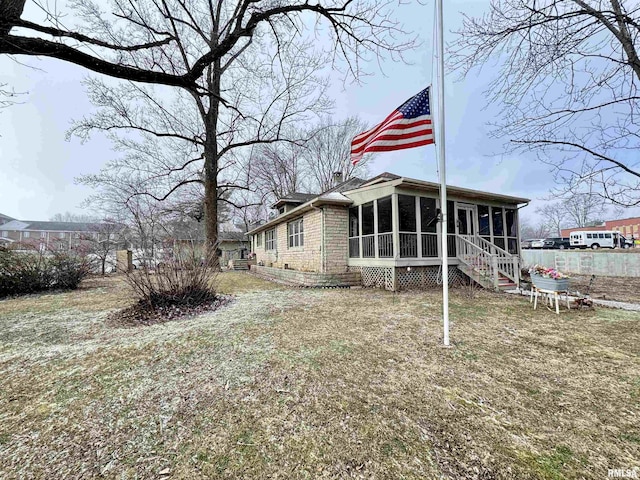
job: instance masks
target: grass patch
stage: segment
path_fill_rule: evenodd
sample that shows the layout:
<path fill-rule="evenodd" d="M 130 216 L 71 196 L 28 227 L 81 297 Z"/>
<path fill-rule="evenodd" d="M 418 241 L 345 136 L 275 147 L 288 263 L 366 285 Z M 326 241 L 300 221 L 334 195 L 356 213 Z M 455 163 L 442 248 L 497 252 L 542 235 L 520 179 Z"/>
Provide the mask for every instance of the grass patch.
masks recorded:
<path fill-rule="evenodd" d="M 95 279 L 76 292 L 0 301 L 0 478 L 61 478 L 65 477 L 156 478 L 168 470 L 170 478 L 473 478 L 524 479 L 605 478 L 608 468 L 634 464 L 640 456 L 640 441 L 637 435 L 640 330 L 634 313 L 602 309 L 556 315 L 543 309 L 534 312 L 527 299 L 478 291 L 473 299 L 453 290 L 451 297 L 452 349 L 441 348 L 440 291 L 394 294 L 377 290 L 289 290 L 243 273 L 231 272 L 220 275 L 220 293 L 237 295 L 235 303 L 218 312 L 144 328 L 110 328 L 105 321 L 109 312 L 131 302 L 118 278 Z"/>

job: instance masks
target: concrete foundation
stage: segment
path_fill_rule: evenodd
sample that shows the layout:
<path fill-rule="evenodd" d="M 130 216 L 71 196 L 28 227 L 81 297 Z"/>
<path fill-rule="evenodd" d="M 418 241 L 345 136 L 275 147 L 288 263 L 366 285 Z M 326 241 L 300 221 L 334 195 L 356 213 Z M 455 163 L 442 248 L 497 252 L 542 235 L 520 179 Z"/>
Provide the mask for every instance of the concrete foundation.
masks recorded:
<path fill-rule="evenodd" d="M 325 273 L 307 272 L 255 265 L 251 267 L 251 272 L 266 279 L 275 280 L 308 287 L 356 286 L 361 284 L 360 272 Z"/>

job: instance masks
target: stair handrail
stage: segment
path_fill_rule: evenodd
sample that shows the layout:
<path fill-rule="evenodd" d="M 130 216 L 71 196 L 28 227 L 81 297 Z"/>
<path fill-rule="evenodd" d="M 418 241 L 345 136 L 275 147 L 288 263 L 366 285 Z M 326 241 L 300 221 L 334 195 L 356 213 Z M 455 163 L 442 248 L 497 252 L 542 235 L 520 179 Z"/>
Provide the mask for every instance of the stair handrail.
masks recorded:
<path fill-rule="evenodd" d="M 475 253 L 471 254 L 476 258 L 482 258 L 484 263 L 484 268 L 488 270 L 488 277 L 497 285 L 497 275 L 495 274 L 497 262 L 496 263 L 495 255 L 488 252 L 478 245 L 463 236 L 455 234 L 456 242 L 456 252 L 458 259 L 471 268 L 475 268 L 474 263 L 469 262 L 467 258 L 469 249 Z"/>
<path fill-rule="evenodd" d="M 474 235 L 475 239 L 481 244 L 483 249 L 487 248 L 495 250 L 498 261 L 498 271 L 511 280 L 517 285 L 519 284 L 519 256 L 512 254 L 498 246 L 488 241 L 479 235 Z M 504 262 L 500 260 L 504 258 Z M 488 250 L 492 253 L 492 250 Z"/>
<path fill-rule="evenodd" d="M 482 245 L 485 245 L 496 250 L 496 253 L 502 254 L 505 256 L 513 256 L 513 254 L 512 254 L 498 246 L 490 242 L 484 238 L 478 235 L 475 235 L 474 238 L 478 240 Z"/>

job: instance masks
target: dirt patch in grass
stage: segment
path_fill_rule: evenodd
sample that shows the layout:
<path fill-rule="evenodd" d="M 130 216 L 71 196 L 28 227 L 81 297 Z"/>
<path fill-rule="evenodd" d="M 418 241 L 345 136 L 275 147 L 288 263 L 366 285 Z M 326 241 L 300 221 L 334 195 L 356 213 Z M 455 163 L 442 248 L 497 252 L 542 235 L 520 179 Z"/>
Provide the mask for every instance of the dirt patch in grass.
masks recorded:
<path fill-rule="evenodd" d="M 139 329 L 111 329 L 103 322 L 109 310 L 12 311 L 9 321 L 0 317 L 0 332 L 15 332 L 13 338 L 0 338 L 0 478 L 159 478 L 193 479 L 202 478 L 346 478 L 521 479 L 606 478 L 609 469 L 636 465 L 640 454 L 637 420 L 640 415 L 640 332 L 636 313 L 604 309 L 555 313 L 533 309 L 526 299 L 480 291 L 471 299 L 458 290 L 451 293 L 451 348 L 442 348 L 440 291 L 395 293 L 373 290 L 337 290 L 259 289 L 249 275 L 232 273 L 225 288 L 238 300 L 216 312 Z M 59 332 L 44 343 L 41 338 L 56 327 Z M 78 298 L 68 302 L 83 305 Z"/>
<path fill-rule="evenodd" d="M 640 277 L 612 277 L 596 276 L 590 291 L 591 298 L 634 303 L 640 303 Z M 587 275 L 572 275 L 570 282 L 570 290 L 575 291 L 586 292 L 590 282 L 591 276 Z"/>

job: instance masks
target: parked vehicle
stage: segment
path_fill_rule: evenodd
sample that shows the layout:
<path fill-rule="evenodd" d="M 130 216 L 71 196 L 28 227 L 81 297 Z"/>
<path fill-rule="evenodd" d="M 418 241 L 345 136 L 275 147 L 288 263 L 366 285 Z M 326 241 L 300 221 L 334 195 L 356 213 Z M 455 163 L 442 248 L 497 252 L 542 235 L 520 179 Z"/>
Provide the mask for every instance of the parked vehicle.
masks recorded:
<path fill-rule="evenodd" d="M 532 240 L 531 243 L 530 248 L 544 248 L 544 239 L 535 239 L 537 240 Z"/>
<path fill-rule="evenodd" d="M 521 249 L 527 249 L 531 248 L 531 242 L 535 240 L 532 239 L 521 240 Z"/>
<path fill-rule="evenodd" d="M 570 239 L 565 237 L 551 237 L 545 239 L 543 248 L 548 249 L 566 249 L 570 248 Z"/>
<path fill-rule="evenodd" d="M 86 257 L 89 264 L 91 273 L 100 274 L 102 273 L 102 257 L 96 254 L 90 253 Z M 116 258 L 115 254 L 108 254 L 105 259 L 105 273 L 112 273 L 116 272 Z"/>
<path fill-rule="evenodd" d="M 626 239 L 623 235 L 615 231 L 578 231 L 570 233 L 570 244 L 572 248 L 590 248 L 594 249 L 603 248 L 610 248 L 612 249 L 617 247 L 626 248 L 630 248 L 631 244 L 631 241 Z"/>
<path fill-rule="evenodd" d="M 621 234 L 618 234 L 620 240 L 619 241 L 619 247 L 624 249 L 631 248 L 634 246 L 634 242 L 630 239 L 628 239 Z"/>

